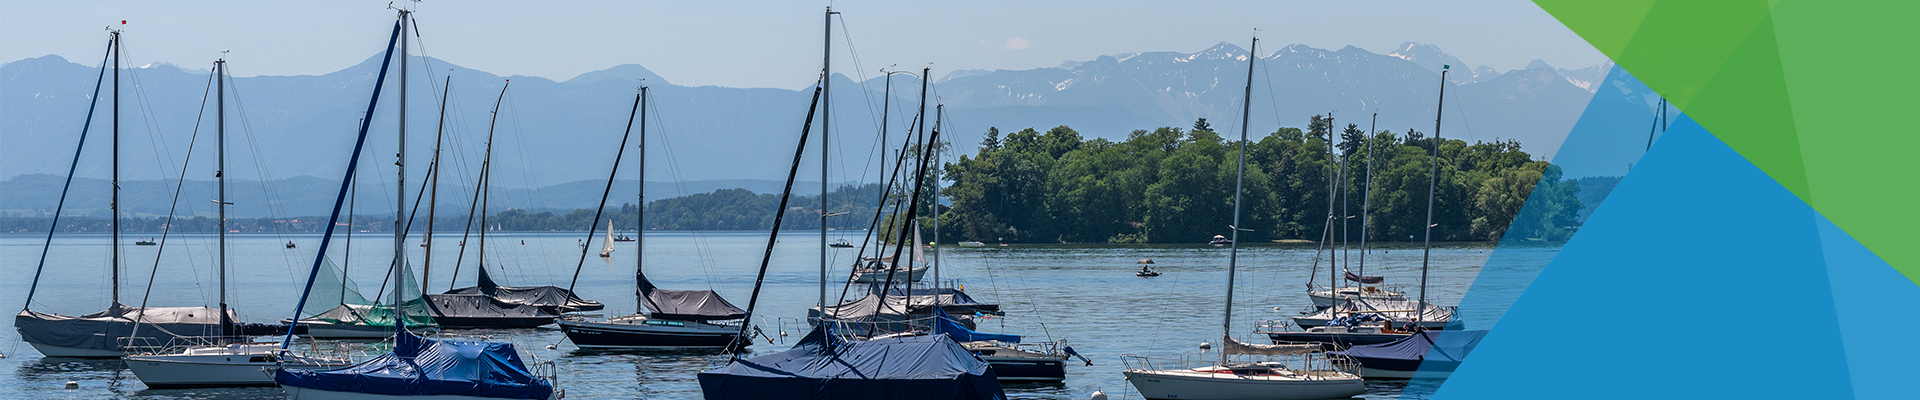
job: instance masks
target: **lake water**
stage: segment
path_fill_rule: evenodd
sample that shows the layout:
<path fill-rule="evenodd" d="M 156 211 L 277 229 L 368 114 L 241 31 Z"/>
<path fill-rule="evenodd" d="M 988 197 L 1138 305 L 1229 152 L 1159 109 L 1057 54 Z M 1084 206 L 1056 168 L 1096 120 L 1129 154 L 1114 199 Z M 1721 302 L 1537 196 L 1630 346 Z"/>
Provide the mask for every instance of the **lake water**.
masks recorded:
<path fill-rule="evenodd" d="M 977 300 L 1000 303 L 1007 316 L 979 322 L 981 331 L 1064 339 L 1096 363 L 1092 366 L 1070 365 L 1065 384 L 1007 386 L 1009 397 L 1027 399 L 1083 399 L 1098 388 L 1117 398 L 1139 398 L 1121 376 L 1121 354 L 1140 354 L 1162 359 L 1196 354 L 1198 343 L 1218 341 L 1228 252 L 1212 246 L 1013 245 L 1009 247 L 941 248 L 942 278 L 956 282 Z M 581 353 L 556 330 L 487 331 L 472 330 L 447 333 L 515 343 L 528 357 L 556 361 L 569 398 L 699 398 L 696 373 L 717 363 L 714 354 L 665 352 Z M 280 389 L 148 390 L 116 360 L 44 359 L 19 339 L 8 317 L 0 348 L 0 398 L 192 398 L 225 399 L 282 398 Z M 648 277 L 664 288 L 710 288 L 745 308 L 767 234 L 757 232 L 653 232 L 646 234 Z M 290 317 L 320 238 L 310 235 L 230 235 L 229 303 L 247 322 L 268 322 Z M 213 235 L 172 236 L 157 263 L 155 246 L 124 246 L 122 303 L 139 305 L 150 275 L 154 282 L 148 304 L 155 306 L 216 306 Z M 1260 245 L 1241 249 L 1233 332 L 1243 340 L 1260 343 L 1267 339 L 1250 334 L 1257 320 L 1285 319 L 1310 305 L 1303 291 L 1313 263 L 1314 245 Z M 783 350 L 806 331 L 798 324 L 819 297 L 819 234 L 787 231 L 776 248 L 755 322 L 771 335 L 787 334 L 783 343 L 755 345 L 757 354 Z M 110 302 L 107 236 L 65 233 L 55 238 L 33 309 L 70 315 L 100 311 Z M 488 260 L 494 274 L 508 285 L 567 285 L 580 261 L 583 232 L 569 233 L 505 233 L 489 236 Z M 606 315 L 628 315 L 636 309 L 633 293 L 634 243 L 620 243 L 612 260 L 587 255 L 575 289 L 582 297 L 606 303 Z M 1457 304 L 1494 248 L 1483 244 L 1451 244 L 1434 249 L 1428 297 L 1441 306 Z M 0 234 L 0 306 L 23 305 L 45 234 Z M 378 287 L 394 246 L 391 234 L 355 233 L 349 275 L 370 293 Z M 1367 257 L 1367 275 L 1381 275 L 1412 292 L 1418 280 L 1421 254 L 1418 244 L 1378 246 Z M 459 235 L 443 233 L 437 240 L 428 288 L 436 292 L 449 288 Z M 1403 383 L 1369 382 L 1367 398 L 1398 398 Z M 1133 275 L 1138 259 L 1153 258 L 1164 276 L 1143 279 Z M 832 249 L 829 265 L 849 265 L 855 249 Z M 471 286 L 475 254 L 466 254 L 459 286 Z M 413 237 L 406 247 L 416 268 L 423 264 L 424 250 Z M 344 260 L 343 241 L 335 239 L 332 260 Z M 829 301 L 839 298 L 841 283 L 831 284 Z M 66 381 L 78 381 L 79 390 L 61 389 Z M 859 242 L 858 232 L 846 232 L 844 238 Z M 844 281 L 844 266 L 830 275 Z M 1317 279 L 1325 284 L 1324 263 Z M 300 246 L 285 250 L 287 240 Z"/>

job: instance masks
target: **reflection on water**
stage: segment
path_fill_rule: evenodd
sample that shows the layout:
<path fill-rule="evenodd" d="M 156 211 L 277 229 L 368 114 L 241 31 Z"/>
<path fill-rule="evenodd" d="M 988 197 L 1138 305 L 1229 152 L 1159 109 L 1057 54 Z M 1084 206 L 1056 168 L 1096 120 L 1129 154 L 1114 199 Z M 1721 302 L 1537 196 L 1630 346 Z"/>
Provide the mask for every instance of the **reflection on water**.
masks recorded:
<path fill-rule="evenodd" d="M 940 249 L 941 279 L 954 282 L 979 301 L 999 303 L 1009 315 L 979 320 L 980 331 L 1025 335 L 1040 340 L 1065 339 L 1096 365 L 1069 365 L 1064 384 L 1007 384 L 1009 397 L 1021 399 L 1083 399 L 1098 388 L 1116 399 L 1139 397 L 1121 377 L 1122 353 L 1166 357 L 1197 354 L 1196 344 L 1219 340 L 1227 249 L 1208 246 L 1017 246 Z M 443 337 L 514 342 L 529 363 L 550 360 L 559 368 L 561 385 L 570 398 L 698 398 L 697 373 L 726 361 L 717 352 L 627 351 L 583 351 L 571 345 L 557 329 L 528 330 L 448 330 Z M 115 360 L 42 359 L 23 343 L 0 363 L 0 393 L 3 399 L 149 398 L 266 399 L 283 395 L 276 389 L 148 390 Z M 744 307 L 767 239 L 764 232 L 649 232 L 646 251 L 648 277 L 663 288 L 712 289 Z M 1236 291 L 1234 333 L 1246 340 L 1266 340 L 1250 334 L 1257 320 L 1286 319 L 1309 305 L 1304 288 L 1309 278 L 1326 285 L 1327 260 L 1314 269 L 1314 245 L 1255 245 L 1242 249 Z M 247 322 L 279 321 L 292 310 L 315 245 L 284 250 L 285 241 L 312 242 L 318 236 L 233 235 L 233 264 L 245 267 L 235 271 L 232 302 Z M 801 321 L 819 294 L 817 237 L 789 231 L 777 246 L 755 323 L 776 341 L 753 346 L 754 354 L 778 353 L 807 332 Z M 567 285 L 580 251 L 576 243 L 585 233 L 508 233 L 487 250 L 490 272 L 510 285 Z M 35 310 L 66 312 L 99 309 L 107 298 L 105 273 L 105 239 L 84 237 L 55 243 L 48 270 L 90 272 L 60 275 L 43 282 Z M 178 236 L 170 240 L 191 251 L 167 252 L 156 281 L 154 305 L 212 305 L 210 237 Z M 633 313 L 633 243 L 624 241 L 610 262 L 586 264 L 575 290 L 583 297 L 608 304 L 604 316 Z M 1447 245 L 1435 249 L 1427 297 L 1436 304 L 1457 305 L 1492 251 L 1491 245 Z M 34 263 L 19 260 L 38 260 L 41 236 L 0 234 L 0 304 L 20 304 Z M 1421 253 L 1418 245 L 1388 244 L 1368 253 L 1366 275 L 1381 275 L 1416 297 Z M 369 290 L 380 285 L 392 238 L 356 235 L 351 276 Z M 436 246 L 433 291 L 457 285 L 448 281 L 458 246 Z M 1432 390 L 1410 390 L 1406 382 L 1368 382 L 1365 398 L 1388 399 Z M 828 254 L 838 268 L 831 276 L 843 277 L 855 250 L 835 249 Z M 1152 258 L 1163 275 L 1149 279 L 1133 276 L 1141 258 Z M 122 293 L 140 293 L 149 272 L 139 267 L 127 274 L 136 284 Z M 458 286 L 471 285 L 473 256 L 468 255 Z M 152 258 L 152 247 L 127 248 L 129 259 Z M 386 350 L 386 343 L 357 343 L 368 355 Z M 13 347 L 18 335 L 5 328 L 0 351 Z M 78 381 L 80 390 L 60 389 L 66 381 Z M 409 246 L 417 266 L 424 250 Z M 829 287 L 829 297 L 838 297 L 840 282 Z M 1536 255 L 1550 260 L 1552 250 Z"/>

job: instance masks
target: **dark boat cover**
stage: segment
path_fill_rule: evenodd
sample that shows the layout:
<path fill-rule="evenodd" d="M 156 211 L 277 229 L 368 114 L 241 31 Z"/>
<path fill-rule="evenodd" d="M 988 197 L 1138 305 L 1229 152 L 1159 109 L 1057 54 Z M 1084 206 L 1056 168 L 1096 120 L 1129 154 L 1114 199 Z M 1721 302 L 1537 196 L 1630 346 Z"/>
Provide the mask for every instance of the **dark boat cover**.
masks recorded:
<path fill-rule="evenodd" d="M 340 392 L 397 396 L 453 395 L 513 399 L 549 399 L 554 389 L 550 382 L 530 373 L 512 345 L 507 343 L 447 341 L 424 339 L 405 332 L 397 334 L 393 351 L 355 365 L 333 370 L 305 370 L 289 368 L 275 370 L 275 381 L 284 386 Z"/>
<path fill-rule="evenodd" d="M 955 340 L 961 342 L 984 341 L 997 341 L 1009 343 L 1020 343 L 1021 335 L 983 333 L 974 331 L 963 326 L 947 315 L 945 311 L 940 309 L 934 309 L 939 321 L 934 326 L 934 334 L 947 334 Z"/>
<path fill-rule="evenodd" d="M 521 304 L 539 307 L 556 314 L 579 311 L 592 311 L 604 309 L 604 305 L 598 302 L 582 299 L 569 290 L 552 286 L 513 287 L 499 286 L 490 276 L 485 267 L 480 267 L 478 274 L 478 282 L 477 286 L 455 289 L 445 292 L 445 294 L 472 294 L 485 295 L 506 303 Z"/>
<path fill-rule="evenodd" d="M 651 318 L 662 319 L 703 321 L 743 319 L 748 315 L 746 311 L 735 306 L 711 290 L 679 290 L 661 289 L 655 286 L 643 275 L 637 274 L 637 294 L 642 304 L 650 313 Z"/>
<path fill-rule="evenodd" d="M 1005 399 L 1006 395 L 988 364 L 980 360 L 946 335 L 917 336 L 850 342 L 835 339 L 829 332 L 831 324 L 824 324 L 815 329 L 788 351 L 738 360 L 719 368 L 699 373 L 698 377 L 706 400 L 827 399 L 844 400 Z"/>
<path fill-rule="evenodd" d="M 1336 351 L 1330 353 L 1349 357 L 1413 361 L 1430 360 L 1434 361 L 1461 362 L 1488 332 L 1484 330 L 1468 331 L 1433 331 L 1429 330 L 1412 335 L 1394 342 L 1379 344 L 1354 346 L 1344 351 Z"/>
<path fill-rule="evenodd" d="M 301 324 L 322 322 L 339 325 L 354 325 L 392 328 L 394 321 L 394 308 L 386 305 L 341 304 L 311 317 L 301 319 Z M 406 326 L 429 326 L 436 325 L 436 321 L 430 316 L 428 308 L 421 301 L 408 301 L 405 307 Z"/>
<path fill-rule="evenodd" d="M 1345 275 L 1345 279 L 1349 281 L 1357 282 L 1365 284 L 1378 284 L 1383 282 L 1384 278 L 1381 276 L 1362 276 L 1346 270 Z"/>
<path fill-rule="evenodd" d="M 545 318 L 558 319 L 559 315 L 550 313 L 539 307 L 529 305 L 504 302 L 489 296 L 477 294 L 430 294 L 425 296 L 428 308 L 436 321 L 441 318 Z"/>
<path fill-rule="evenodd" d="M 165 346 L 175 337 L 220 336 L 220 321 L 218 309 L 203 307 L 147 307 L 143 316 L 141 308 L 115 304 L 106 310 L 76 317 L 25 310 L 16 315 L 14 325 L 24 340 L 33 343 L 73 348 L 118 351 L 123 345 L 144 346 Z M 237 317 L 229 310 L 228 321 L 237 321 Z M 134 332 L 136 318 L 140 320 L 138 332 Z"/>

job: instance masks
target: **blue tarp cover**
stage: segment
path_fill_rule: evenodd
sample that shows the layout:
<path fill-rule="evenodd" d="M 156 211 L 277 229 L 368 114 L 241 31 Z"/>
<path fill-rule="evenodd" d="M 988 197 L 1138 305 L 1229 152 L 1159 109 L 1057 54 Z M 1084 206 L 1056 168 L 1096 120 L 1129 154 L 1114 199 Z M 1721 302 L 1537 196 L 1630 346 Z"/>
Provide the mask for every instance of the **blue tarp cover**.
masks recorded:
<path fill-rule="evenodd" d="M 1007 398 L 987 363 L 980 360 L 946 335 L 919 336 L 848 342 L 835 339 L 828 332 L 829 323 L 815 329 L 791 349 L 783 352 L 739 360 L 697 375 L 706 400 L 826 399 L 847 400 L 988 399 L 1000 400 Z"/>
<path fill-rule="evenodd" d="M 423 339 L 408 333 L 400 333 L 396 340 L 394 350 L 362 363 L 334 370 L 314 370 L 280 369 L 275 372 L 275 381 L 284 386 L 343 392 L 400 396 L 455 395 L 516 399 L 549 399 L 554 389 L 549 382 L 530 373 L 511 344 L 492 342 L 466 342 Z"/>
<path fill-rule="evenodd" d="M 1382 344 L 1354 346 L 1347 350 L 1331 353 L 1351 357 L 1401 360 L 1426 360 L 1456 362 L 1463 360 L 1485 335 L 1487 331 L 1477 330 L 1473 331 L 1424 331 L 1396 341 Z"/>
<path fill-rule="evenodd" d="M 936 309 L 938 321 L 934 326 L 934 334 L 946 334 L 955 340 L 960 342 L 983 341 L 997 341 L 1009 343 L 1020 343 L 1021 335 L 983 333 L 974 331 L 961 325 L 948 316 L 944 310 Z"/>

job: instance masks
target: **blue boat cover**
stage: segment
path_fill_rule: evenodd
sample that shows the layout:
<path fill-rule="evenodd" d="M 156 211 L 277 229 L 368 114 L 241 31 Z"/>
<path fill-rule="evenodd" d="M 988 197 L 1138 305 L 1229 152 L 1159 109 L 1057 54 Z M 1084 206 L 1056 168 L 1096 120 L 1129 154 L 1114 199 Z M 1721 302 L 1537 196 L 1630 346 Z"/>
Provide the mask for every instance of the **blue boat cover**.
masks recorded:
<path fill-rule="evenodd" d="M 1463 360 L 1486 334 L 1486 330 L 1460 331 L 1429 331 L 1421 332 L 1393 342 L 1371 345 L 1352 346 L 1349 350 L 1330 352 L 1334 354 L 1350 357 L 1418 361 L 1423 360 L 1458 362 Z"/>
<path fill-rule="evenodd" d="M 706 400 L 826 399 L 847 400 L 873 399 L 880 400 L 988 399 L 1003 400 L 1006 396 L 990 367 L 946 335 L 916 336 L 850 342 L 836 339 L 829 332 L 831 324 L 821 324 L 788 351 L 735 361 L 719 368 L 699 373 L 698 377 Z"/>
<path fill-rule="evenodd" d="M 997 341 L 1009 343 L 1020 343 L 1021 335 L 983 333 L 974 331 L 963 326 L 954 320 L 942 309 L 936 309 L 938 321 L 934 326 L 934 333 L 947 335 L 959 342 L 984 341 Z"/>
<path fill-rule="evenodd" d="M 356 365 L 330 370 L 279 369 L 275 373 L 275 381 L 284 386 L 342 392 L 399 396 L 453 395 L 515 399 L 550 399 L 554 389 L 549 382 L 530 373 L 511 344 L 492 342 L 471 342 L 428 340 L 403 332 L 396 337 L 393 351 Z"/>

